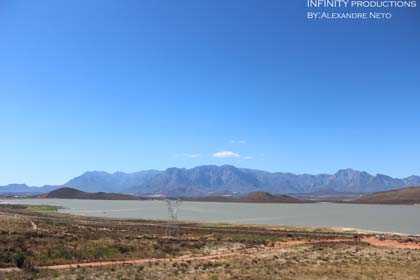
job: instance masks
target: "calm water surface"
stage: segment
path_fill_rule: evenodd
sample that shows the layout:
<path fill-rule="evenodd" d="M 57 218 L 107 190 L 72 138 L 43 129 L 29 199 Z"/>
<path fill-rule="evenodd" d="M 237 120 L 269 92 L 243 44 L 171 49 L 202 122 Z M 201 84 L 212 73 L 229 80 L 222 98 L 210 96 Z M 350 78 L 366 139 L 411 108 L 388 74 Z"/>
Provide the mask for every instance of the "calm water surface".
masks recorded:
<path fill-rule="evenodd" d="M 179 220 L 214 222 L 233 222 L 237 223 L 305 226 L 336 227 L 345 227 L 380 231 L 420 234 L 420 206 L 369 205 L 334 204 L 330 203 L 300 204 L 253 204 L 231 203 L 201 202 L 184 202 L 179 211 Z M 46 205 L 53 205 L 65 207 L 59 212 L 81 215 L 127 218 L 167 219 L 168 214 L 165 202 L 159 201 L 120 201 L 49 199 L 11 199 L 2 201 L 23 204 Z"/>

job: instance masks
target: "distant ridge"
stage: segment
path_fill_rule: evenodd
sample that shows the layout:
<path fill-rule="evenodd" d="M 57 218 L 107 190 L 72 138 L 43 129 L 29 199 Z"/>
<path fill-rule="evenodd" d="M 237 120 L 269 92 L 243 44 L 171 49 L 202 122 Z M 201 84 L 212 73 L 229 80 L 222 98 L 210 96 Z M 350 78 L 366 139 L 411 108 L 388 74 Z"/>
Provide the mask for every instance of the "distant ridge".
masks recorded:
<path fill-rule="evenodd" d="M 100 171 L 94 171 L 86 172 L 80 176 L 72 179 L 63 185 L 65 187 L 69 187 L 89 192 L 115 192 L 119 193 L 131 187 L 134 187 L 142 184 L 153 177 L 161 173 L 161 171 L 153 170 L 146 170 L 132 173 L 116 172 L 111 174 L 106 172 Z"/>
<path fill-rule="evenodd" d="M 47 198 L 70 199 L 83 199 L 104 200 L 139 200 L 140 198 L 129 195 L 124 194 L 108 193 L 98 192 L 100 193 L 90 193 L 70 188 L 65 187 L 63 188 L 57 189 L 46 194 L 45 194 L 38 197 Z"/>
<path fill-rule="evenodd" d="M 209 202 L 218 202 L 241 203 L 311 203 L 312 201 L 294 198 L 286 195 L 275 195 L 265 192 L 254 192 L 248 194 L 244 196 L 237 197 L 227 196 L 213 196 L 193 198 L 188 199 L 192 201 Z"/>
<path fill-rule="evenodd" d="M 317 175 L 305 174 L 296 175 L 291 173 L 273 172 L 242 168 L 229 165 L 218 166 L 214 165 L 205 165 L 188 169 L 184 168 L 169 168 L 163 171 L 149 170 L 132 173 L 117 172 L 113 173 L 98 171 L 87 172 L 59 186 L 30 187 L 26 185 L 11 185 L 0 187 L 0 194 L 34 194 L 45 193 L 58 188 L 67 187 L 87 192 L 98 192 L 121 193 L 137 195 L 153 195 L 179 197 L 202 197 L 227 194 L 245 194 L 253 192 L 267 192 L 273 194 L 340 193 L 358 193 L 365 194 L 402 188 L 420 184 L 420 176 L 412 176 L 401 179 L 379 174 L 374 176 L 366 172 L 349 169 L 340 170 L 333 174 L 321 174 Z"/>
<path fill-rule="evenodd" d="M 416 176 L 412 176 L 404 179 L 397 179 L 381 174 L 373 176 L 366 172 L 349 169 L 340 170 L 332 175 L 325 174 L 315 175 L 306 174 L 298 175 L 287 173 L 278 172 L 274 173 L 258 170 L 239 168 L 229 165 L 218 166 L 211 165 L 207 166 L 199 166 L 191 169 L 179 168 L 170 168 L 162 172 L 139 185 L 128 189 L 125 192 L 136 194 L 157 194 L 173 196 L 188 196 L 193 197 L 226 194 L 243 194 L 260 191 L 275 194 L 329 192 L 354 193 L 369 193 L 406 187 L 415 184 L 420 185 L 420 177 Z"/>
<path fill-rule="evenodd" d="M 420 187 L 410 187 L 401 189 L 375 193 L 367 195 L 357 199 L 349 201 L 350 203 L 371 204 L 394 204 L 398 205 L 399 204 L 403 205 L 407 204 L 411 205 L 416 204 L 420 204 Z"/>

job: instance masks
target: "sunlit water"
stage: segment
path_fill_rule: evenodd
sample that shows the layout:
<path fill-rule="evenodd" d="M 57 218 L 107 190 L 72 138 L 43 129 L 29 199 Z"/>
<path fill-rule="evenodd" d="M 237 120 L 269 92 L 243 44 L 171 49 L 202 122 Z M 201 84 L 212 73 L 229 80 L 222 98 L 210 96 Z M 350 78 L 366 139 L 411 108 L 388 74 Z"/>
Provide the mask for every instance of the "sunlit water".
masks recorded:
<path fill-rule="evenodd" d="M 231 203 L 199 202 L 184 202 L 179 211 L 179 219 L 184 220 L 210 222 L 229 222 L 249 224 L 261 224 L 303 226 L 334 227 L 341 227 L 380 231 L 420 234 L 420 206 L 414 206 L 333 204 L 329 203 L 299 204 L 253 204 Z M 119 201 L 56 199 L 1 199 L 0 203 L 9 202 L 22 204 L 45 205 L 52 205 L 65 207 L 59 212 L 81 215 L 126 218 L 168 219 L 168 212 L 164 201 Z"/>

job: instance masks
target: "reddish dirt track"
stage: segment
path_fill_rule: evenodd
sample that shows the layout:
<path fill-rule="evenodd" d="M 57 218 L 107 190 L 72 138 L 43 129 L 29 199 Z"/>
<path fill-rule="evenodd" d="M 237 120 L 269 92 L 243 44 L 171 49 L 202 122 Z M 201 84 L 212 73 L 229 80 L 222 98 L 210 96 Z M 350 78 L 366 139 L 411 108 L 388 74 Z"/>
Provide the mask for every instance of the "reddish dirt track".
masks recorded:
<path fill-rule="evenodd" d="M 134 265 L 150 263 L 177 262 L 204 260 L 214 260 L 224 258 L 228 258 L 255 252 L 262 250 L 273 249 L 273 247 L 255 247 L 257 248 L 252 248 L 238 252 L 224 253 L 202 256 L 182 256 L 174 258 L 154 258 L 130 260 L 112 261 L 90 262 L 45 266 L 40 267 L 38 268 L 56 270 L 86 267 L 115 266 L 113 265 Z M 402 243 L 396 240 L 382 240 L 372 237 L 367 237 L 359 240 L 373 246 L 394 249 L 403 249 L 420 250 L 420 244 L 410 242 Z M 356 240 L 346 239 L 327 239 L 329 240 L 299 241 L 276 242 L 275 248 L 288 248 L 301 245 L 325 243 L 353 242 Z M 0 268 L 0 273 L 18 271 L 21 269 L 14 267 L 9 268 Z"/>
<path fill-rule="evenodd" d="M 369 244 L 373 246 L 394 249 L 403 249 L 420 250 L 420 243 L 406 242 L 403 243 L 396 240 L 381 240 L 376 238 L 370 237 L 366 237 L 368 238 L 362 238 L 361 241 Z"/>

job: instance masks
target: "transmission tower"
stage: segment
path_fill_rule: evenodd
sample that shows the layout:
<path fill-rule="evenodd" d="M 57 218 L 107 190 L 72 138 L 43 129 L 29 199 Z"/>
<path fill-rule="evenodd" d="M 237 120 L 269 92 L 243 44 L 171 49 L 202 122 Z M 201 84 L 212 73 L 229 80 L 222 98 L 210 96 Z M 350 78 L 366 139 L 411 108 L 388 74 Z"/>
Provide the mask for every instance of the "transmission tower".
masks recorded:
<path fill-rule="evenodd" d="M 179 233 L 178 215 L 178 211 L 183 201 L 179 199 L 175 200 L 171 200 L 167 199 L 165 201 L 167 205 L 168 213 L 169 218 L 166 230 L 166 236 L 169 237 L 178 237 Z"/>

